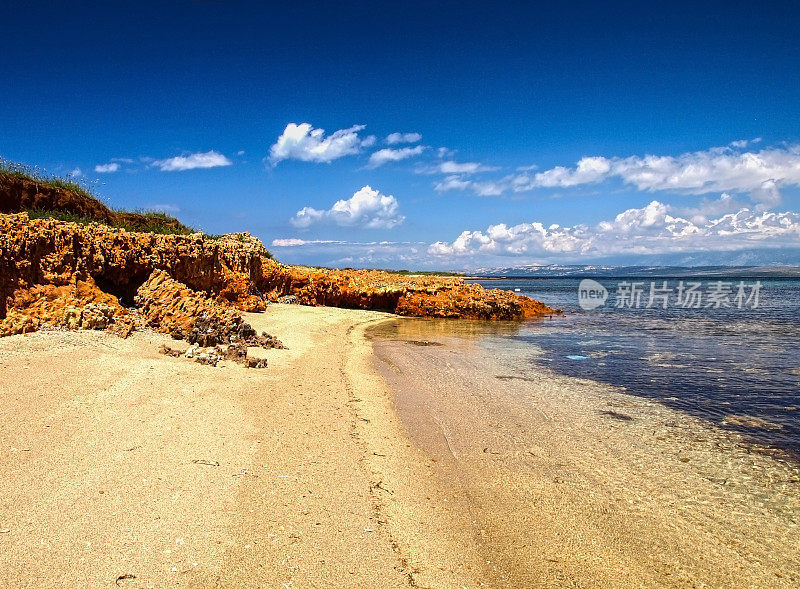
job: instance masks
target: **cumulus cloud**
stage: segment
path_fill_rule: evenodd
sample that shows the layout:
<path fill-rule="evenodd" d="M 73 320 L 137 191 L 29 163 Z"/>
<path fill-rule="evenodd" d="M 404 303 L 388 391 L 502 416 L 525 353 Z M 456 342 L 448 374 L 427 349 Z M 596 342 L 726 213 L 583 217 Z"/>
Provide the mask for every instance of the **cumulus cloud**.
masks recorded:
<path fill-rule="evenodd" d="M 421 141 L 422 135 L 418 133 L 414 132 L 408 133 L 402 133 L 396 132 L 392 133 L 386 137 L 386 141 L 389 145 L 393 145 L 403 143 L 415 143 Z"/>
<path fill-rule="evenodd" d="M 792 212 L 775 213 L 744 208 L 713 218 L 698 214 L 691 220 L 673 214 L 672 207 L 655 200 L 643 208 L 627 210 L 617 215 L 613 220 L 603 221 L 594 226 L 580 225 L 565 227 L 554 225 L 546 226 L 539 222 L 523 223 L 509 227 L 504 224 L 491 225 L 486 230 L 464 231 L 452 242 L 437 242 L 430 245 L 427 252 L 435 256 L 474 256 L 482 254 L 501 256 L 569 255 L 573 257 L 618 254 L 645 254 L 702 251 L 729 251 L 753 247 L 784 246 L 800 246 L 800 214 Z M 713 206 L 729 206 L 729 196 Z"/>
<path fill-rule="evenodd" d="M 115 162 L 109 162 L 111 163 L 96 165 L 94 169 L 96 173 L 112 173 L 117 172 L 120 168 L 120 164 Z"/>
<path fill-rule="evenodd" d="M 690 207 L 671 206 L 670 211 L 687 218 L 695 223 L 703 223 L 712 217 L 734 212 L 744 208 L 744 204 L 738 201 L 731 195 L 727 193 L 723 193 L 718 199 L 704 199 L 698 206 Z"/>
<path fill-rule="evenodd" d="M 717 148 L 674 156 L 631 156 L 623 158 L 583 157 L 574 168 L 557 167 L 538 173 L 521 175 L 514 178 L 515 184 L 512 189 L 519 192 L 541 187 L 568 187 L 598 183 L 610 178 L 617 178 L 641 191 L 665 191 L 696 195 L 718 192 L 749 193 L 752 199 L 769 207 L 780 204 L 780 186 L 800 185 L 800 145 L 770 148 L 755 152 L 742 152 L 733 147 Z"/>
<path fill-rule="evenodd" d="M 742 151 L 761 140 L 734 141 L 728 146 L 670 156 L 647 155 L 643 156 L 613 157 L 594 156 L 581 158 L 574 167 L 557 166 L 536 173 L 533 166 L 495 180 L 478 182 L 465 177 L 478 171 L 488 171 L 484 165 L 443 162 L 428 172 L 448 175 L 459 174 L 463 176 L 458 183 L 448 179 L 434 184 L 436 190 L 471 190 L 478 194 L 491 195 L 509 192 L 520 193 L 542 188 L 569 188 L 598 184 L 613 178 L 644 192 L 669 192 L 681 194 L 702 195 L 716 192 L 747 194 L 765 210 L 781 203 L 781 187 L 800 185 L 800 145 L 765 148 L 759 151 Z"/>
<path fill-rule="evenodd" d="M 574 169 L 570 169 L 559 166 L 543 172 L 537 173 L 534 176 L 536 186 L 547 187 L 570 187 L 582 184 L 599 182 L 607 176 L 611 168 L 610 161 L 602 157 L 583 157 Z"/>
<path fill-rule="evenodd" d="M 376 151 L 369 157 L 369 166 L 374 168 L 389 162 L 399 161 L 422 154 L 425 149 L 424 146 L 419 145 L 414 147 L 407 147 L 396 149 L 387 148 Z"/>
<path fill-rule="evenodd" d="M 181 171 L 219 167 L 232 165 L 232 162 L 224 155 L 212 150 L 204 153 L 196 153 L 159 160 L 154 160 L 150 165 L 158 168 L 162 171 Z"/>
<path fill-rule="evenodd" d="M 364 129 L 366 125 L 355 125 L 349 128 L 338 130 L 326 137 L 324 129 L 314 127 L 308 123 L 295 124 L 290 122 L 277 140 L 271 147 L 268 159 L 273 166 L 284 160 L 293 159 L 309 162 L 328 163 L 345 156 L 359 153 L 362 147 L 369 147 L 375 143 L 375 136 L 370 136 L 363 139 L 357 134 Z"/>
<path fill-rule="evenodd" d="M 367 185 L 355 192 L 351 198 L 337 201 L 330 209 L 322 210 L 306 207 L 298 211 L 290 221 L 295 227 L 306 228 L 315 224 L 330 223 L 342 226 L 355 226 L 367 228 L 382 228 L 389 229 L 401 224 L 406 218 L 399 213 L 399 204 L 393 195 L 385 195 Z"/>

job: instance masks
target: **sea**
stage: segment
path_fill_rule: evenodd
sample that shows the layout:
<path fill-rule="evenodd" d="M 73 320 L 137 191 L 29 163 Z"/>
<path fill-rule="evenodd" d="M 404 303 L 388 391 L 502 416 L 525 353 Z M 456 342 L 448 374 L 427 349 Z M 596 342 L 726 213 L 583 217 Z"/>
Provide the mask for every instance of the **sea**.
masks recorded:
<path fill-rule="evenodd" d="M 561 315 L 522 324 L 517 331 L 501 334 L 487 334 L 487 345 L 501 349 L 518 364 L 539 363 L 565 375 L 611 384 L 630 395 L 645 397 L 746 435 L 756 442 L 787 451 L 796 458 L 800 457 L 800 276 L 774 276 L 754 269 L 741 269 L 737 272 L 630 268 L 623 272 L 607 269 L 602 272 L 572 271 L 569 276 L 505 277 L 472 280 L 487 288 L 503 289 L 533 298 L 562 311 Z"/>
<path fill-rule="evenodd" d="M 438 483 L 447 491 L 447 509 L 461 510 L 472 525 L 466 532 L 484 554 L 491 586 L 607 586 L 674 585 L 797 587 L 800 480 L 800 276 L 750 269 L 602 268 L 561 268 L 534 276 L 482 276 L 469 281 L 529 296 L 561 311 L 545 318 L 520 322 L 404 318 L 377 324 L 370 330 L 376 367 L 391 390 L 395 412 Z M 647 565 L 633 569 L 623 559 L 633 554 Z"/>

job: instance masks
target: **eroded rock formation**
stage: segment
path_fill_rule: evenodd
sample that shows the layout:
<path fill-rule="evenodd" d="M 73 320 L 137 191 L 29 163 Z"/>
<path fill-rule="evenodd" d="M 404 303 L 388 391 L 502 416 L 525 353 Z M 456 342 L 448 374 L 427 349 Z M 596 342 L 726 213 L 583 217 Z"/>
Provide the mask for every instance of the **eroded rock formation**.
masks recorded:
<path fill-rule="evenodd" d="M 74 328 L 110 328 L 125 334 L 142 322 L 165 333 L 172 333 L 204 346 L 257 340 L 258 336 L 242 320 L 240 311 L 263 311 L 267 303 L 285 296 L 301 304 L 384 310 L 406 316 L 490 319 L 521 319 L 555 312 L 539 302 L 501 290 L 487 290 L 477 285 L 465 284 L 462 279 L 430 276 L 407 276 L 375 271 L 330 270 L 282 265 L 274 261 L 259 241 L 244 232 L 213 239 L 200 233 L 188 235 L 166 235 L 130 232 L 96 223 L 86 225 L 49 219 L 30 219 L 26 213 L 0 215 L 0 335 L 32 331 L 46 324 Z M 256 345 L 269 346 L 269 341 L 261 340 Z"/>
<path fill-rule="evenodd" d="M 203 293 L 195 291 L 172 278 L 164 270 L 156 269 L 142 286 L 138 289 L 135 299 L 140 313 L 147 324 L 159 331 L 170 334 L 174 339 L 184 339 L 191 344 L 204 348 L 227 344 L 268 348 L 284 348 L 283 344 L 275 338 L 265 333 L 259 336 L 256 332 L 243 318 L 239 310 L 222 304 Z"/>
<path fill-rule="evenodd" d="M 552 314 L 556 311 L 537 301 L 500 289 L 485 289 L 480 285 L 464 283 L 462 279 L 428 275 L 406 276 L 386 272 L 362 270 L 332 270 L 290 266 L 273 262 L 264 265 L 259 286 L 272 301 L 283 295 L 294 295 L 300 304 L 383 310 L 406 316 L 498 320 L 509 320 L 529 318 Z"/>

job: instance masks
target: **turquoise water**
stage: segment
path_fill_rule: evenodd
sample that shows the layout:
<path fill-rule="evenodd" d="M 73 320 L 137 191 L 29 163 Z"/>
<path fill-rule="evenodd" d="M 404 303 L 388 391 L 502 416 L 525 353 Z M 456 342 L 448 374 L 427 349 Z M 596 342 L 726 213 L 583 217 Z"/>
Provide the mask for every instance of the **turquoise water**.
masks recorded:
<path fill-rule="evenodd" d="M 491 336 L 493 348 L 500 348 L 518 364 L 541 363 L 560 373 L 616 385 L 629 394 L 650 398 L 746 435 L 758 442 L 787 451 L 800 458 L 800 281 L 796 278 L 761 278 L 757 304 L 750 297 L 757 278 L 715 275 L 711 277 L 636 276 L 602 277 L 596 280 L 609 291 L 605 305 L 593 310 L 582 309 L 577 295 L 581 278 L 531 278 L 476 281 L 487 287 L 512 290 L 565 310 L 562 317 L 524 324 L 517 330 Z M 684 296 L 689 282 L 699 282 L 702 295 L 699 308 L 684 308 L 686 297 L 678 302 L 678 290 L 682 280 Z M 632 304 L 629 285 L 635 282 L 642 291 L 638 308 Z M 652 281 L 655 294 L 664 293 L 647 309 Z M 710 291 L 720 291 L 719 282 L 729 296 L 717 296 L 718 308 Z M 741 282 L 744 296 L 735 300 Z"/>

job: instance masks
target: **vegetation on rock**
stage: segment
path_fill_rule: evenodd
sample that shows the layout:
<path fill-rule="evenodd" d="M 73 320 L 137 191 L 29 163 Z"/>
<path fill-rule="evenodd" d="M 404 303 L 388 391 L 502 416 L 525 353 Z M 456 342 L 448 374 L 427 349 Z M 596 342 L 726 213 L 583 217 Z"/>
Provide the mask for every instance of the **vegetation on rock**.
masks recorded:
<path fill-rule="evenodd" d="M 263 311 L 267 303 L 286 297 L 301 304 L 382 310 L 406 316 L 487 319 L 522 319 L 556 312 L 537 301 L 498 289 L 488 290 L 455 277 L 363 270 L 335 270 L 284 265 L 275 261 L 260 241 L 245 232 L 213 237 L 193 232 L 168 215 L 115 212 L 90 195 L 57 185 L 39 184 L 36 178 L 0 172 L 0 336 L 31 331 L 47 325 L 71 328 L 112 329 L 124 336 L 143 324 L 206 345 L 244 341 L 271 348 L 275 342 L 258 338 L 241 318 L 241 311 Z M 27 213 L 25 209 L 38 208 L 54 214 Z M 142 231 L 129 231 L 126 227 L 138 227 Z M 124 220 L 126 228 L 114 226 Z"/>

